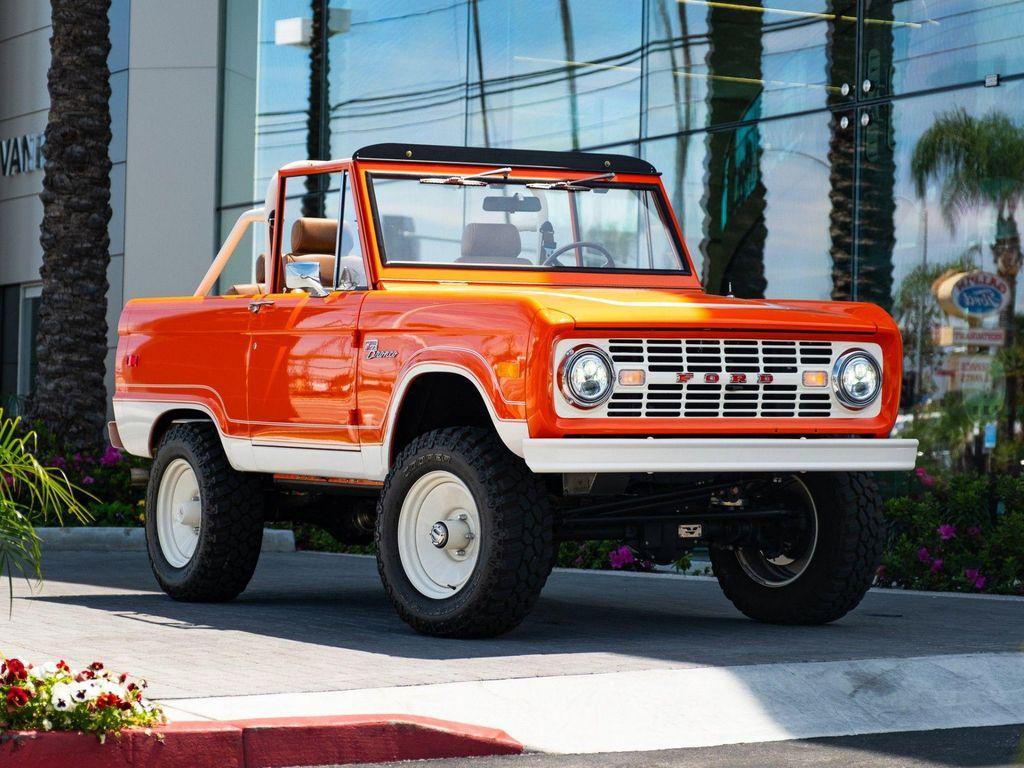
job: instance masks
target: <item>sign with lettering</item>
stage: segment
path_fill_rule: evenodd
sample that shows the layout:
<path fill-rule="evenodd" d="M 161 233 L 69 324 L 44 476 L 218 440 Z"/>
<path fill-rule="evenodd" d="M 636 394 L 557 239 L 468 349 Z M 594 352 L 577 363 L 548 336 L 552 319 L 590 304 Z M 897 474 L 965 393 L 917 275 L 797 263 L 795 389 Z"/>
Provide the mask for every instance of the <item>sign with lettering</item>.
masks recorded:
<path fill-rule="evenodd" d="M 942 347 L 958 346 L 1002 347 L 1005 343 L 1005 330 L 1001 328 L 961 328 L 950 326 L 934 326 L 932 335 L 934 343 Z"/>
<path fill-rule="evenodd" d="M 998 275 L 980 270 L 974 270 L 967 272 L 953 273 L 939 280 L 934 287 L 935 293 L 940 305 L 948 314 L 967 319 L 978 319 L 998 314 L 1009 300 L 1009 284 Z"/>
<path fill-rule="evenodd" d="M 0 173 L 4 176 L 13 176 L 18 174 L 34 172 L 43 168 L 43 159 L 42 150 L 44 142 L 44 132 L 29 134 L 0 140 Z"/>

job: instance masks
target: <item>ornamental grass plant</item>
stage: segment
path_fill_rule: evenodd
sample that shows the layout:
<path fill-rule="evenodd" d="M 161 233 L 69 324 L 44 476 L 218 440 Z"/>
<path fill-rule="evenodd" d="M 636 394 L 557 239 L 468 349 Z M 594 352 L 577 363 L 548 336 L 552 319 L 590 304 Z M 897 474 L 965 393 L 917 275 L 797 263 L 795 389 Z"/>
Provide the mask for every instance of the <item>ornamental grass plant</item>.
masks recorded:
<path fill-rule="evenodd" d="M 41 556 L 35 524 L 52 521 L 62 525 L 67 520 L 85 521 L 90 517 L 76 495 L 82 495 L 86 492 L 75 488 L 61 468 L 42 465 L 36 457 L 37 438 L 34 432 L 21 430 L 19 418 L 6 418 L 0 410 L 0 577 L 6 576 L 11 598 L 13 602 L 13 576 L 19 575 L 41 579 Z"/>

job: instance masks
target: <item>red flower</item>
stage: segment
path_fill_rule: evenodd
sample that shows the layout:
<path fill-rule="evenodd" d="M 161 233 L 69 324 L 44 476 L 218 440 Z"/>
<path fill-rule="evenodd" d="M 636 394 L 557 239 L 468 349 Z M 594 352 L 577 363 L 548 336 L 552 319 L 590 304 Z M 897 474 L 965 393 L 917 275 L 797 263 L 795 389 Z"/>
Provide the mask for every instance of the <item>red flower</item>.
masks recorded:
<path fill-rule="evenodd" d="M 95 677 L 94 673 L 90 670 L 86 669 L 77 674 L 74 678 L 76 682 L 85 682 L 83 681 L 94 679 Z"/>
<path fill-rule="evenodd" d="M 103 710 L 109 708 L 115 708 L 120 707 L 122 701 L 115 693 L 103 693 L 96 698 L 93 705 L 98 710 Z"/>
<path fill-rule="evenodd" d="M 0 677 L 8 684 L 27 679 L 27 673 L 25 665 L 19 659 L 13 658 L 4 662 L 0 667 Z"/>
<path fill-rule="evenodd" d="M 70 669 L 64 660 L 59 660 L 56 664 L 57 669 L 66 673 L 70 673 Z"/>
<path fill-rule="evenodd" d="M 23 688 L 16 686 L 12 686 L 8 691 L 6 698 L 7 704 L 9 708 L 18 708 L 26 705 L 30 699 L 30 694 Z"/>
<path fill-rule="evenodd" d="M 94 661 L 88 666 L 92 671 L 97 672 L 103 669 L 104 665 L 98 661 Z"/>

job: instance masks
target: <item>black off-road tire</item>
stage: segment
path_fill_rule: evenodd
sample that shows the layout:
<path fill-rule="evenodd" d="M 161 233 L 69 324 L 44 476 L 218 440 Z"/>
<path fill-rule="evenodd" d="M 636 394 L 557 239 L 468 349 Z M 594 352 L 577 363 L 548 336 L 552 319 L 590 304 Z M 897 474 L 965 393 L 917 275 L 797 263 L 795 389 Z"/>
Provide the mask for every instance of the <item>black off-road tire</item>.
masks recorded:
<path fill-rule="evenodd" d="M 764 622 L 793 625 L 818 625 L 838 620 L 857 606 L 871 585 L 881 559 L 886 534 L 882 511 L 882 503 L 875 480 L 870 473 L 808 473 L 799 477 L 812 494 L 818 513 L 818 540 L 814 556 L 804 572 L 792 583 L 778 587 L 765 586 L 754 579 L 743 569 L 734 550 L 710 547 L 710 556 L 714 572 L 725 595 L 746 616 Z"/>
<path fill-rule="evenodd" d="M 265 486 L 261 476 L 234 470 L 227 460 L 216 428 L 210 423 L 190 422 L 171 426 L 161 441 L 152 466 L 147 495 L 146 533 L 148 553 L 154 574 L 163 591 L 176 600 L 191 602 L 219 602 L 231 600 L 244 590 L 252 577 L 260 554 L 263 533 Z M 202 504 L 202 519 L 196 552 L 184 567 L 175 567 L 168 562 L 161 550 L 157 530 L 157 496 L 162 476 L 169 463 L 178 458 L 187 459 L 196 475 Z"/>
<path fill-rule="evenodd" d="M 546 490 L 521 459 L 512 454 L 491 430 L 461 427 L 436 430 L 416 438 L 400 453 L 386 479 L 379 499 L 375 535 L 379 573 L 388 597 L 399 616 L 415 630 L 426 635 L 457 638 L 492 637 L 515 628 L 533 607 L 555 562 L 553 516 Z M 423 475 L 440 468 L 455 475 L 467 485 L 476 503 L 480 517 L 479 552 L 476 568 L 463 587 L 451 597 L 437 600 L 418 592 L 404 571 L 398 548 L 398 522 L 405 495 L 414 482 Z"/>

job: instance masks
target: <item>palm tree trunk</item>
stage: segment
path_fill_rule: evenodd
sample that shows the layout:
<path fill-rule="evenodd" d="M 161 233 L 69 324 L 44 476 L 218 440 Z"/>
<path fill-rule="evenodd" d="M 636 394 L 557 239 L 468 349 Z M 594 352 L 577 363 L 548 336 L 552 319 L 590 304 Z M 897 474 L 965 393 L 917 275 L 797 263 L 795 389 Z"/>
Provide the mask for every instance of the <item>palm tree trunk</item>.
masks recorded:
<path fill-rule="evenodd" d="M 1005 215 L 1000 213 L 997 223 L 997 238 L 991 247 L 999 276 L 1006 280 L 1009 286 L 1009 300 L 1002 312 L 1000 319 L 1006 333 L 1005 350 L 1013 350 L 1016 343 L 1016 283 L 1024 256 L 1021 249 L 1021 243 L 1017 224 L 1013 214 Z M 1015 437 L 1018 405 L 1018 371 L 1013 368 L 1013 357 L 1010 357 L 1010 365 L 1005 372 L 1004 412 L 1006 439 L 1011 440 Z"/>
<path fill-rule="evenodd" d="M 767 192 L 761 171 L 762 140 L 760 126 L 755 122 L 736 129 L 708 132 L 706 140 L 705 179 L 702 205 L 704 212 L 702 250 L 704 257 L 704 286 L 707 292 L 721 294 L 730 291 L 743 298 L 764 298 L 767 285 L 764 266 L 764 253 L 767 237 L 765 218 Z M 709 45 L 705 59 L 708 71 L 708 118 L 711 125 L 759 119 L 762 91 L 753 92 L 749 85 L 737 85 L 731 79 L 737 76 L 759 81 L 762 77 L 763 27 L 748 22 L 750 15 L 721 4 L 708 9 Z M 751 7 L 759 7 L 761 2 L 751 2 Z"/>
<path fill-rule="evenodd" d="M 850 301 L 853 297 L 853 245 L 855 130 L 853 113 L 833 112 L 830 117 L 830 134 L 828 156 L 830 191 L 830 254 L 832 265 L 832 284 L 831 299 Z M 850 23 L 842 18 L 851 11 L 848 0 L 833 0 L 829 5 L 830 19 L 828 23 L 826 55 L 827 65 L 827 82 L 834 86 L 844 84 L 856 88 L 856 65 L 854 47 L 850 38 Z M 842 104 L 846 98 L 833 95 L 829 100 L 831 104 Z M 845 128 L 840 124 L 844 117 L 849 121 Z"/>
<path fill-rule="evenodd" d="M 40 241 L 43 249 L 42 286 L 37 344 L 37 369 L 29 413 L 73 450 L 93 448 L 101 442 L 107 402 L 104 375 L 107 350 L 107 308 L 110 202 L 110 89 L 107 59 L 110 49 L 108 12 L 111 0 L 52 0 L 51 62 L 48 77 L 50 107 L 44 147 L 43 214 Z"/>
<path fill-rule="evenodd" d="M 575 59 L 575 48 L 574 37 L 569 0 L 559 0 L 559 5 L 566 59 L 566 78 L 569 95 L 570 123 L 571 133 L 571 148 L 579 151 L 580 145 L 577 89 L 575 69 L 578 65 Z"/>
<path fill-rule="evenodd" d="M 330 113 L 328 101 L 328 81 L 329 62 L 327 54 L 328 12 L 326 0 L 311 0 L 312 15 L 309 63 L 309 106 L 307 114 L 307 159 L 327 159 L 330 151 Z M 306 191 L 302 203 L 302 216 L 321 218 L 325 215 L 326 192 L 330 179 L 329 174 L 308 175 L 305 180 Z"/>

